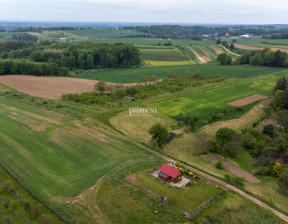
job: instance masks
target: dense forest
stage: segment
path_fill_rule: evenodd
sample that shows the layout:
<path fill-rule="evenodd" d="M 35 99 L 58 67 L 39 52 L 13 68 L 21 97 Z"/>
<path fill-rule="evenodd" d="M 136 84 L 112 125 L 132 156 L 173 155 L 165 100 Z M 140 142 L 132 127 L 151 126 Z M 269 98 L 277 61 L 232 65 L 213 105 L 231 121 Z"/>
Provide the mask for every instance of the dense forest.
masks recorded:
<path fill-rule="evenodd" d="M 72 45 L 68 44 L 45 41 L 37 43 L 33 42 L 17 42 L 9 41 L 0 43 L 0 75 L 7 74 L 27 74 L 43 76 L 44 75 L 67 75 L 69 71 L 77 69 L 111 68 L 117 68 L 139 66 L 141 62 L 139 50 L 134 45 L 127 43 L 104 44 L 82 43 Z"/>
<path fill-rule="evenodd" d="M 262 65 L 276 67 L 288 67 L 288 54 L 285 52 L 279 50 L 275 52 L 268 48 L 260 51 L 249 51 L 244 53 L 240 58 L 235 61 L 236 64 L 243 64 Z"/>
<path fill-rule="evenodd" d="M 135 30 L 139 32 L 147 33 L 152 34 L 156 37 L 159 38 L 185 39 L 193 39 L 196 35 L 211 34 L 218 34 L 218 36 L 225 36 L 227 32 L 230 35 L 240 36 L 238 35 L 251 34 L 256 36 L 267 35 L 271 35 L 276 32 L 273 27 L 258 26 L 260 27 L 227 27 L 229 26 L 222 27 L 190 26 L 168 25 L 154 25 L 152 26 L 148 26 L 124 27 L 123 29 Z M 282 34 L 288 34 L 288 28 L 283 28 L 277 30 L 277 33 Z"/>

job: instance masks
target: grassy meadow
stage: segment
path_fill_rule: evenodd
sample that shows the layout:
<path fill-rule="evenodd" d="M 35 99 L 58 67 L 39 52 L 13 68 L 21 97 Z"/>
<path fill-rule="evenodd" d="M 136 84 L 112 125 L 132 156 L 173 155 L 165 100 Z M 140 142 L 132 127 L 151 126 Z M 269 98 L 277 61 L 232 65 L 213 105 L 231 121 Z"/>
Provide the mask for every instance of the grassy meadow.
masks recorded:
<path fill-rule="evenodd" d="M 272 90 L 278 78 L 283 76 L 287 77 L 288 73 L 286 71 L 282 72 L 255 78 L 245 79 L 234 81 L 230 84 L 225 85 L 221 87 L 213 88 L 208 90 L 205 88 L 199 87 L 186 90 L 184 96 L 174 97 L 174 99 L 171 93 L 171 99 L 167 99 L 163 100 L 159 96 L 159 102 L 151 103 L 146 106 L 157 108 L 159 112 L 169 116 L 177 120 L 178 119 L 189 114 L 193 114 L 197 116 L 202 120 L 206 120 L 210 116 L 213 114 L 222 112 L 229 102 L 245 97 L 255 94 L 261 94 L 259 95 L 269 96 L 272 94 Z"/>
<path fill-rule="evenodd" d="M 193 186 L 180 189 L 167 185 L 151 176 L 150 172 L 154 171 L 152 167 L 144 172 L 143 170 L 132 174 L 136 180 L 132 183 L 124 179 L 116 178 L 107 181 L 106 184 L 101 186 L 98 193 L 99 206 L 103 208 L 103 212 L 107 218 L 113 223 L 151 223 L 155 222 L 160 223 L 181 223 L 185 222 L 185 218 L 183 216 L 183 211 L 191 212 L 203 203 L 217 194 L 220 193 L 221 190 L 213 185 L 209 185 L 203 181 L 193 181 Z M 167 205 L 160 201 L 161 194 L 165 194 L 169 197 L 171 197 L 171 202 Z"/>
<path fill-rule="evenodd" d="M 4 128 L 0 132 L 0 150 L 1 152 L 0 163 L 29 188 L 30 190 L 47 203 L 65 213 L 65 200 L 76 196 L 95 184 L 98 180 L 109 173 L 112 175 L 118 175 L 129 170 L 140 167 L 143 165 L 155 162 L 155 157 L 150 153 L 136 146 L 118 134 L 114 134 L 106 130 L 83 124 L 79 121 L 63 115 L 53 112 L 46 111 L 2 97 L 0 97 L 0 121 Z"/>
<path fill-rule="evenodd" d="M 0 215 L 0 223 L 56 223 L 64 223 L 64 222 L 37 200 L 34 198 L 18 183 L 1 167 L 0 168 Z"/>
<path fill-rule="evenodd" d="M 197 216 L 192 219 L 192 223 L 201 223 L 205 224 L 212 223 L 255 223 L 261 223 L 266 224 L 275 223 L 285 223 L 285 222 L 266 210 L 259 207 L 249 200 L 242 197 L 235 193 L 231 192 L 227 192 L 227 193 L 217 200 L 211 205 L 205 209 L 200 212 Z"/>
<path fill-rule="evenodd" d="M 169 66 L 153 67 L 130 68 L 128 69 L 107 69 L 95 71 L 88 71 L 72 77 L 78 78 L 96 80 L 101 80 L 109 82 L 122 83 L 128 83 L 139 82 L 142 76 L 154 76 L 159 79 L 167 77 L 167 72 L 174 72 L 179 75 L 183 75 L 187 71 L 195 72 L 200 70 L 204 76 L 224 76 L 228 78 L 249 78 L 281 71 L 286 70 L 283 68 L 279 68 L 260 66 L 243 65 L 239 66 L 235 65 L 227 66 L 218 66 L 216 62 L 212 62 L 206 64 L 198 65 L 200 64 L 190 65 Z"/>

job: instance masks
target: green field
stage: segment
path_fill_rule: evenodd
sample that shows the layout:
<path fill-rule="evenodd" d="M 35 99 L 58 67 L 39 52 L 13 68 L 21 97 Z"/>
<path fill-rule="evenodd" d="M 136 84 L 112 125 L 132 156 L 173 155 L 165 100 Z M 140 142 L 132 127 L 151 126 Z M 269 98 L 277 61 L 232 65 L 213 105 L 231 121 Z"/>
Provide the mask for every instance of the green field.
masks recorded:
<path fill-rule="evenodd" d="M 219 66 L 214 62 L 200 65 L 171 66 L 151 67 L 132 68 L 126 69 L 111 69 L 95 71 L 89 71 L 79 75 L 73 77 L 77 78 L 108 81 L 109 82 L 124 83 L 128 83 L 139 82 L 140 78 L 145 75 L 148 76 L 155 76 L 159 79 L 167 77 L 167 72 L 174 72 L 180 75 L 184 75 L 185 71 L 189 71 L 193 72 L 200 71 L 202 72 L 204 76 L 224 76 L 228 78 L 247 78 L 254 77 L 271 73 L 286 70 L 283 68 L 279 68 L 260 66 L 243 65 L 239 66 L 232 65 L 230 66 Z"/>
<path fill-rule="evenodd" d="M 0 223 L 60 223 L 64 223 L 53 213 L 37 200 L 34 198 L 18 183 L 4 170 L 0 166 L 0 213 Z"/>
<path fill-rule="evenodd" d="M 193 220 L 192 218 L 192 223 L 200 223 L 204 224 L 217 223 L 244 223 L 255 224 L 259 223 L 264 224 L 268 224 L 285 223 L 285 222 L 264 209 L 259 207 L 252 202 L 248 200 L 243 198 L 237 194 L 232 192 L 228 192 L 220 198 L 214 202 L 211 206 L 208 207 L 197 215 Z"/>
<path fill-rule="evenodd" d="M 168 48 L 162 47 L 164 48 L 140 48 L 139 47 L 142 60 L 162 61 L 180 61 L 189 60 L 189 58 L 185 55 L 179 49 L 175 48 Z"/>
<path fill-rule="evenodd" d="M 104 39 L 119 38 L 124 38 L 128 36 L 144 34 L 147 35 L 146 33 L 143 33 L 132 30 L 125 30 L 107 29 L 97 29 L 95 30 L 71 30 L 65 31 L 68 33 L 79 36 L 88 38 L 86 39 L 89 40 L 97 40 Z M 118 39 L 117 43 L 118 42 L 122 42 L 121 39 Z"/>
<path fill-rule="evenodd" d="M 44 201 L 57 208 L 62 211 L 63 207 L 58 204 L 64 203 L 63 199 L 73 197 L 79 194 L 95 184 L 98 179 L 115 169 L 115 171 L 111 174 L 116 175 L 146 164 L 152 163 L 156 158 L 151 154 L 125 140 L 121 135 L 113 133 L 93 127 L 86 126 L 68 116 L 64 116 L 59 114 L 38 109 L 37 108 L 0 97 L 0 119 L 1 125 L 6 128 L 0 130 L 0 149 L 1 153 L 0 162 L 4 166 L 20 180 L 33 192 Z"/>
<path fill-rule="evenodd" d="M 16 33 L 6 32 L 0 32 L 0 41 L 6 41 L 14 39 L 12 37 L 12 35 Z"/>
<path fill-rule="evenodd" d="M 189 114 L 193 114 L 197 116 L 202 120 L 206 120 L 210 116 L 213 114 L 218 113 L 223 111 L 223 108 L 227 107 L 227 103 L 245 97 L 255 94 L 258 94 L 266 96 L 271 96 L 273 87 L 278 78 L 284 76 L 288 77 L 288 72 L 284 71 L 279 73 L 253 78 L 234 81 L 230 84 L 214 88 L 208 89 L 199 87 L 187 90 L 182 94 L 184 96 L 178 96 L 170 97 L 173 99 L 167 99 L 163 100 L 159 97 L 159 102 L 154 103 L 147 105 L 150 107 L 157 107 L 159 112 L 174 118 L 177 119 Z"/>

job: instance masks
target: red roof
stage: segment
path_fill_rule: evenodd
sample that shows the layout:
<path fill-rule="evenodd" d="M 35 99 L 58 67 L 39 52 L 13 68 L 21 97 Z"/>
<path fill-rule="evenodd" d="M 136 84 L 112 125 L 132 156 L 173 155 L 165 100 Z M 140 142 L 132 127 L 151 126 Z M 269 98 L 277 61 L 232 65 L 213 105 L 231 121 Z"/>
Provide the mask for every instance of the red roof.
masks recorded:
<path fill-rule="evenodd" d="M 163 163 L 160 169 L 160 172 L 165 174 L 174 178 L 177 178 L 177 176 L 180 171 L 180 170 L 174 167 L 167 165 L 169 164 Z"/>

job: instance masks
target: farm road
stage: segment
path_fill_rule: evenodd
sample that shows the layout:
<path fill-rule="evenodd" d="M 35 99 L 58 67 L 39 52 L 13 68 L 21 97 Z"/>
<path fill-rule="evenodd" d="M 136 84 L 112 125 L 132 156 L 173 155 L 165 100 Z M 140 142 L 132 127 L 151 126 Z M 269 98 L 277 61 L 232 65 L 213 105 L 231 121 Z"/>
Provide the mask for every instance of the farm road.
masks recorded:
<path fill-rule="evenodd" d="M 269 206 L 265 203 L 252 196 L 237 188 L 229 184 L 214 177 L 199 170 L 188 165 L 184 165 L 184 168 L 188 169 L 197 174 L 223 187 L 238 193 L 244 197 L 255 203 L 265 209 L 268 210 L 280 218 L 288 223 L 288 216 L 287 216 L 273 208 Z M 162 158 L 167 161 L 171 162 L 175 162 L 175 160 L 171 159 L 171 158 L 153 150 L 149 148 L 138 143 L 135 143 L 135 144 L 144 149 L 149 151 L 155 155 L 156 155 L 161 158 Z"/>

